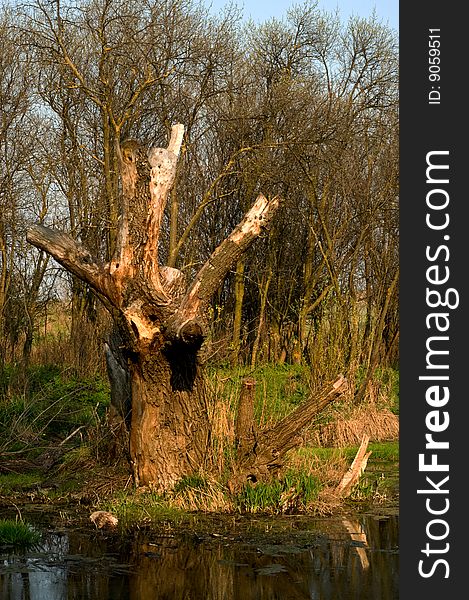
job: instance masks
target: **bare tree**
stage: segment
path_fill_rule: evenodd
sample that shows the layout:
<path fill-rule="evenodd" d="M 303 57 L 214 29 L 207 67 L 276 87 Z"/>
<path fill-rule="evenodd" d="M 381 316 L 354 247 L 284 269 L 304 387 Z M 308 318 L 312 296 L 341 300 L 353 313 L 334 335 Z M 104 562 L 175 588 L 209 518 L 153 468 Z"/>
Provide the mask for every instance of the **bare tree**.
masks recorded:
<path fill-rule="evenodd" d="M 175 125 L 168 148 L 152 148 L 148 154 L 134 139 L 124 142 L 118 151 L 121 168 L 123 191 L 120 204 L 119 227 L 116 251 L 110 263 L 101 264 L 83 247 L 66 234 L 37 225 L 28 230 L 28 241 L 49 253 L 68 270 L 89 284 L 109 310 L 124 346 L 120 351 L 125 356 L 130 375 L 132 394 L 132 417 L 130 435 L 130 453 L 135 481 L 140 485 L 151 484 L 162 490 L 171 488 L 182 476 L 195 471 L 206 464 L 210 431 L 207 391 L 198 354 L 206 333 L 209 302 L 229 270 L 268 224 L 278 207 L 278 199 L 268 200 L 261 194 L 239 225 L 215 250 L 188 287 L 182 271 L 160 265 L 158 258 L 158 243 L 162 217 L 169 191 L 173 183 L 183 135 L 183 125 Z"/>
<path fill-rule="evenodd" d="M 0 104 L 2 108 L 0 123 L 0 330 L 1 334 L 0 353 L 2 366 L 6 360 L 19 360 L 25 367 L 28 363 L 35 329 L 40 308 L 40 290 L 49 259 L 43 253 L 32 255 L 29 246 L 24 243 L 26 224 L 34 216 L 39 219 L 44 206 L 43 200 L 30 175 L 30 145 L 40 137 L 39 132 L 41 128 L 32 112 L 33 100 L 30 54 L 24 45 L 22 35 L 14 26 L 16 16 L 13 10 L 1 7 L 0 12 L 0 42 L 2 46 L 0 61 Z"/>

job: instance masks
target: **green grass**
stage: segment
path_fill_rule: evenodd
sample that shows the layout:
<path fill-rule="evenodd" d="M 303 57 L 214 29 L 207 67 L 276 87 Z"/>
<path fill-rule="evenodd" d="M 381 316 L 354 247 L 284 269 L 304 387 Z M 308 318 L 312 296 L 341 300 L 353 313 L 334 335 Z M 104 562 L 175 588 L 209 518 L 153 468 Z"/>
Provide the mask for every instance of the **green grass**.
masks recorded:
<path fill-rule="evenodd" d="M 2 374 L 3 382 L 8 392 L 0 398 L 0 451 L 17 452 L 29 448 L 38 448 L 51 439 L 64 438 L 79 427 L 93 427 L 103 418 L 109 405 L 109 387 L 106 381 L 98 377 L 83 379 L 69 378 L 65 372 L 52 365 L 30 367 L 24 376 L 26 383 L 21 389 L 14 383 L 18 375 L 11 367 L 4 369 Z"/>
<path fill-rule="evenodd" d="M 325 447 L 306 447 L 298 448 L 295 452 L 304 459 L 311 457 L 312 460 L 317 458 L 324 460 L 340 457 L 344 457 L 348 461 L 352 461 L 358 450 L 358 446 L 350 446 L 345 448 Z M 369 443 L 368 450 L 372 452 L 369 462 L 399 462 L 399 441 L 386 441 L 388 442 Z"/>
<path fill-rule="evenodd" d="M 32 528 L 32 526 L 20 520 L 6 519 L 0 519 L 0 546 L 11 546 L 23 548 L 32 547 L 40 542 L 40 533 Z"/>
<path fill-rule="evenodd" d="M 257 513 L 268 512 L 280 513 L 292 510 L 299 511 L 304 510 L 312 502 L 316 500 L 323 486 L 317 477 L 300 471 L 289 471 L 280 479 L 267 483 L 247 484 L 236 497 L 235 502 L 236 508 L 241 512 Z"/>
<path fill-rule="evenodd" d="M 214 385 L 215 394 L 221 400 L 228 401 L 232 411 L 236 413 L 243 378 L 250 376 L 256 380 L 255 399 L 254 409 L 256 421 L 260 426 L 277 421 L 290 413 L 309 397 L 312 389 L 311 370 L 308 365 L 294 364 L 267 364 L 258 366 L 254 369 L 244 366 L 233 367 L 229 366 L 210 367 L 208 371 L 209 376 Z M 399 415 L 399 371 L 389 367 L 376 369 L 372 379 L 376 395 L 377 409 L 386 408 L 395 414 Z M 316 416 L 313 424 L 318 425 L 329 423 L 331 419 L 337 419 L 337 411 L 346 416 L 355 406 L 347 399 L 337 401 Z M 355 386 L 359 388 L 363 375 L 362 369 L 357 369 Z"/>
<path fill-rule="evenodd" d="M 151 492 L 141 493 L 130 490 L 116 495 L 100 504 L 99 509 L 108 511 L 117 517 L 119 530 L 123 533 L 142 527 L 167 524 L 178 525 L 191 519 L 192 511 L 189 507 L 192 492 L 200 495 L 204 505 L 203 497 L 212 498 L 219 502 L 219 506 L 205 502 L 206 509 L 199 512 L 212 513 L 259 513 L 278 514 L 286 512 L 304 512 L 310 504 L 316 500 L 322 487 L 321 483 L 317 477 L 298 471 L 289 470 L 282 478 L 268 483 L 246 484 L 238 494 L 231 496 L 225 487 L 220 497 L 215 494 L 214 490 L 220 491 L 221 487 L 198 476 L 183 478 L 175 487 L 173 492 L 164 496 Z M 184 494 L 189 494 L 187 499 Z"/>
<path fill-rule="evenodd" d="M 137 527 L 143 527 L 150 524 L 161 524 L 170 523 L 177 524 L 186 516 L 184 511 L 172 506 L 166 499 L 159 495 L 152 492 L 136 494 L 133 491 L 117 493 L 114 497 L 103 502 L 100 506 L 100 510 L 105 510 L 110 512 L 118 518 L 118 522 L 119 530 L 124 533 Z"/>
<path fill-rule="evenodd" d="M 196 474 L 183 477 L 177 483 L 174 488 L 174 492 L 177 493 L 183 492 L 188 489 L 197 490 L 203 490 L 207 488 L 208 484 L 207 480 Z"/>
<path fill-rule="evenodd" d="M 395 441 L 382 442 L 378 443 L 369 443 L 368 449 L 372 451 L 372 454 L 370 458 L 374 462 L 378 461 L 385 462 L 399 462 L 399 443 L 396 439 Z"/>
<path fill-rule="evenodd" d="M 40 483 L 42 477 L 38 474 L 33 472 L 34 473 L 16 473 L 0 474 L 0 493 L 5 494 L 21 491 L 28 489 Z"/>
<path fill-rule="evenodd" d="M 209 369 L 209 376 L 214 383 L 218 394 L 224 399 L 228 399 L 233 410 L 237 408 L 243 377 L 253 377 L 256 381 L 255 404 L 255 417 L 257 422 L 262 424 L 268 421 L 281 419 L 288 414 L 308 397 L 309 393 L 308 376 L 309 370 L 307 366 L 295 364 L 267 365 L 259 365 L 254 369 L 247 367 L 219 367 Z"/>
<path fill-rule="evenodd" d="M 400 380 L 399 376 L 400 374 L 398 370 L 389 367 L 387 368 L 380 368 L 376 370 L 375 378 L 388 388 L 389 402 L 389 408 L 394 414 L 399 415 L 399 405 L 400 397 L 399 392 Z"/>
<path fill-rule="evenodd" d="M 246 485 L 237 497 L 237 505 L 240 512 L 250 512 L 250 513 L 271 511 L 279 507 L 280 503 L 280 499 L 283 489 L 283 485 L 277 481 L 270 483 L 258 483 L 255 485 Z"/>

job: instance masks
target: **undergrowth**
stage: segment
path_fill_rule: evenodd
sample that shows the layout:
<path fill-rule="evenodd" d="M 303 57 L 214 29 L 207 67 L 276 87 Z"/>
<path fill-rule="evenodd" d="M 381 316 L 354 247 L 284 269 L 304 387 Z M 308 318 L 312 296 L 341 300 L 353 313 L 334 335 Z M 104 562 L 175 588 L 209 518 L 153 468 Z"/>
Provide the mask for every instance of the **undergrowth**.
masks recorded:
<path fill-rule="evenodd" d="M 248 368 L 209 368 L 209 375 L 215 400 L 212 404 L 212 451 L 217 467 L 215 474 L 184 477 L 171 492 L 161 497 L 153 492 L 130 489 L 128 475 L 121 472 L 118 477 L 103 477 L 106 454 L 108 430 L 106 419 L 109 403 L 108 383 L 99 376 L 79 380 L 65 369 L 53 365 L 33 366 L 22 374 L 9 365 L 0 372 L 2 394 L 0 400 L 0 495 L 26 493 L 43 501 L 69 497 L 80 498 L 99 509 L 105 506 L 117 515 L 124 527 L 158 521 L 175 520 L 181 513 L 258 513 L 285 514 L 328 510 L 327 498 L 351 463 L 364 431 L 370 435 L 372 455 L 366 472 L 350 496 L 352 500 L 362 501 L 383 499 L 389 491 L 387 477 L 380 469 L 381 464 L 392 464 L 396 472 L 398 463 L 398 373 L 380 369 L 368 385 L 366 404 L 357 407 L 348 399 L 335 403 L 319 414 L 303 436 L 303 446 L 290 452 L 284 470 L 271 482 L 248 483 L 236 493 L 229 493 L 227 484 L 236 461 L 234 446 L 234 426 L 240 390 L 244 376 L 254 377 L 257 382 L 255 390 L 255 419 L 259 427 L 268 427 L 291 412 L 309 396 L 312 388 L 308 366 L 285 365 L 263 365 L 253 370 Z M 37 459 L 50 454 L 52 458 L 47 465 Z"/>
<path fill-rule="evenodd" d="M 17 454 L 27 450 L 34 456 L 46 446 L 64 439 L 77 429 L 82 432 L 79 440 L 83 441 L 83 434 L 104 419 L 109 402 L 109 387 L 103 379 L 96 376 L 88 379 L 79 379 L 67 376 L 67 372 L 54 365 L 32 366 L 24 373 L 20 373 L 17 368 L 7 367 L 2 370 L 2 385 L 4 392 L 0 398 L 0 453 Z"/>

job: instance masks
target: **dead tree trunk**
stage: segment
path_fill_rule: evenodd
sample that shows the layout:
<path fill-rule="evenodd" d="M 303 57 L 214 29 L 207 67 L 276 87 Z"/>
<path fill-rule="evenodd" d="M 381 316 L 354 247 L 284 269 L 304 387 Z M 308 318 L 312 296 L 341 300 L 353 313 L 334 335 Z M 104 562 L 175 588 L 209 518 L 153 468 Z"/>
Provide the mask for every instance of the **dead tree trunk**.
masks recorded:
<path fill-rule="evenodd" d="M 333 383 L 326 384 L 306 401 L 287 416 L 270 428 L 256 432 L 253 422 L 250 427 L 245 416 L 244 420 L 244 429 L 250 433 L 244 440 L 244 444 L 238 447 L 237 462 L 233 476 L 228 484 L 231 491 L 236 492 L 248 481 L 253 482 L 269 480 L 284 464 L 286 452 L 301 445 L 301 435 L 306 427 L 311 424 L 313 418 L 322 411 L 325 407 L 343 394 L 347 389 L 347 381 L 343 376 L 339 376 Z M 246 392 L 253 389 L 254 384 L 251 380 L 248 390 L 244 384 L 240 400 L 240 410 L 246 401 Z"/>
<path fill-rule="evenodd" d="M 183 273 L 175 268 L 160 266 L 158 258 L 158 243 L 162 218 L 169 191 L 173 183 L 184 130 L 183 125 L 174 125 L 168 148 L 152 148 L 148 153 L 134 140 L 125 141 L 118 149 L 122 183 L 119 222 L 115 255 L 109 263 L 101 264 L 81 245 L 66 234 L 38 225 L 33 226 L 27 233 L 28 241 L 51 255 L 65 268 L 88 284 L 111 313 L 120 345 L 116 350 L 109 344 L 109 351 L 116 353 L 114 368 L 126 367 L 131 390 L 130 457 L 136 485 L 151 485 L 160 491 L 168 490 L 182 477 L 209 466 L 210 457 L 207 451 L 210 435 L 205 378 L 197 355 L 207 331 L 206 315 L 210 300 L 231 268 L 271 220 L 279 204 L 278 199 L 269 200 L 261 195 L 229 237 L 219 245 L 188 286 Z"/>
<path fill-rule="evenodd" d="M 256 433 L 256 429 L 254 417 L 254 406 L 256 381 L 252 378 L 248 377 L 243 380 L 239 402 L 237 416 L 235 424 L 235 442 L 238 456 L 242 456 L 253 447 Z"/>

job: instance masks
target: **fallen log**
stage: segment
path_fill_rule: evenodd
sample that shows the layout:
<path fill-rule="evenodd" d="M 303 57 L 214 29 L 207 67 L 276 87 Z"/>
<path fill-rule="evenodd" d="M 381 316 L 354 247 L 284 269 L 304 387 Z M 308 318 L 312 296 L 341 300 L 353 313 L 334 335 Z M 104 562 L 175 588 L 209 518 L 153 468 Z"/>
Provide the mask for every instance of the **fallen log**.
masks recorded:
<path fill-rule="evenodd" d="M 366 467 L 371 451 L 367 452 L 368 443 L 370 439 L 368 435 L 364 435 L 359 448 L 353 461 L 351 466 L 344 475 L 335 490 L 335 494 L 339 496 L 346 497 L 350 494 L 353 488 L 358 482 L 359 479 Z"/>

